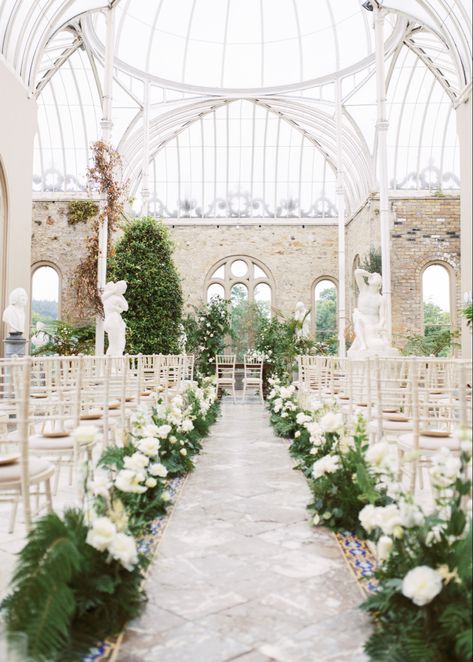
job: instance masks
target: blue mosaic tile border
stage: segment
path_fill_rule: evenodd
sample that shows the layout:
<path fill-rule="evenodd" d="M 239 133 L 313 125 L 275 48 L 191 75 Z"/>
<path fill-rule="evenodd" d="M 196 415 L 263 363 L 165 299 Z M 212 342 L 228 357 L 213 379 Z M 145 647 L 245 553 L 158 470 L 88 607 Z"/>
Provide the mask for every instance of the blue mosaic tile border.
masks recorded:
<path fill-rule="evenodd" d="M 334 534 L 347 562 L 364 592 L 371 593 L 377 590 L 377 583 L 374 575 L 376 568 L 376 560 L 366 541 L 359 539 L 353 532 L 343 531 Z"/>
<path fill-rule="evenodd" d="M 149 527 L 150 534 L 138 541 L 138 551 L 150 557 L 153 557 L 160 542 L 168 521 L 174 509 L 175 505 L 174 500 L 185 482 L 186 476 L 172 479 L 167 485 L 167 490 L 173 502 L 167 513 L 159 517 L 152 521 Z M 122 634 L 110 640 L 104 642 L 100 642 L 96 647 L 91 650 L 87 656 L 83 658 L 83 662 L 105 662 L 110 661 L 120 646 Z"/>

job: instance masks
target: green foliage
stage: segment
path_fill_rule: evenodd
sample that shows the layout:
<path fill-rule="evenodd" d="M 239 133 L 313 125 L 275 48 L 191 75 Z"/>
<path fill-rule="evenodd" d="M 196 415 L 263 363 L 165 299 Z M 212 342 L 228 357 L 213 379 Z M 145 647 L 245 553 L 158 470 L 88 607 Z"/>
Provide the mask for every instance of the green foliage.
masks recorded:
<path fill-rule="evenodd" d="M 457 344 L 455 341 L 458 337 L 458 331 L 451 329 L 449 313 L 443 310 L 437 305 L 431 302 L 424 302 L 424 335 L 408 335 L 407 342 L 403 350 L 404 355 L 431 356 L 445 357 L 451 355 Z"/>
<path fill-rule="evenodd" d="M 264 355 L 266 363 L 270 366 L 270 374 L 276 377 L 283 378 L 292 373 L 298 354 L 327 354 L 329 350 L 328 344 L 315 342 L 313 339 L 301 337 L 299 334 L 303 327 L 303 322 L 290 318 L 285 318 L 280 314 L 269 319 L 265 318 L 260 321 L 255 347 L 256 351 Z"/>
<path fill-rule="evenodd" d="M 224 353 L 227 338 L 231 335 L 231 320 L 229 302 L 215 296 L 210 303 L 199 308 L 194 307 L 194 314 L 190 314 L 182 321 L 186 338 L 186 348 L 187 352 L 195 354 L 197 372 L 201 375 L 207 376 L 215 373 L 215 356 Z"/>
<path fill-rule="evenodd" d="M 127 346 L 127 351 L 134 354 L 175 353 L 179 351 L 180 326 L 183 301 L 180 278 L 172 260 L 173 246 L 171 242 L 168 229 L 161 223 L 152 218 L 147 217 L 129 222 L 125 227 L 123 236 L 117 243 L 114 257 L 109 261 L 109 278 L 115 280 L 124 280 L 128 283 L 127 298 L 129 309 L 123 316 L 130 330 Z"/>
<path fill-rule="evenodd" d="M 67 510 L 62 519 L 57 514 L 50 514 L 38 521 L 28 537 L 27 544 L 20 553 L 15 574 L 12 581 L 12 592 L 1 606 L 10 632 L 24 632 L 27 636 L 31 659 L 40 662 L 60 662 L 79 661 L 92 645 L 107 636 L 120 633 L 126 622 L 138 614 L 143 602 L 140 586 L 142 577 L 139 567 L 130 572 L 86 543 L 87 529 L 81 511 Z"/>
<path fill-rule="evenodd" d="M 361 268 L 371 273 L 377 273 L 382 275 L 382 260 L 381 251 L 373 246 L 371 246 L 368 255 L 364 257 L 364 258 L 361 264 Z"/>
<path fill-rule="evenodd" d="M 99 211 L 99 207 L 97 203 L 91 200 L 74 200 L 69 202 L 68 207 L 68 215 L 67 220 L 70 225 L 75 225 L 79 223 L 86 223 L 89 219 L 98 215 Z"/>
<path fill-rule="evenodd" d="M 236 354 L 238 361 L 243 361 L 245 355 L 249 349 L 255 347 L 257 338 L 263 325 L 268 318 L 267 306 L 260 303 L 249 303 L 246 299 L 241 297 L 241 291 L 234 288 L 232 294 L 231 325 L 232 353 Z"/>
<path fill-rule="evenodd" d="M 317 340 L 328 344 L 327 353 L 332 354 L 336 354 L 338 341 L 337 334 L 337 293 L 335 287 L 329 287 L 321 292 L 316 305 L 316 332 Z"/>
<path fill-rule="evenodd" d="M 41 321 L 47 323 L 57 319 L 58 309 L 58 302 L 49 300 L 39 300 L 33 299 L 32 304 L 32 325 L 36 324 L 36 322 Z"/>
<path fill-rule="evenodd" d="M 32 355 L 46 355 L 57 354 L 65 356 L 84 354 L 93 354 L 95 346 L 95 327 L 92 325 L 80 325 L 76 326 L 64 321 L 55 321 L 49 323 L 47 328 L 44 331 L 48 338 L 48 342 L 40 348 L 32 351 Z"/>
<path fill-rule="evenodd" d="M 463 315 L 466 320 L 468 326 L 472 326 L 473 324 L 473 303 L 468 303 L 470 304 L 465 305 L 462 312 Z"/>

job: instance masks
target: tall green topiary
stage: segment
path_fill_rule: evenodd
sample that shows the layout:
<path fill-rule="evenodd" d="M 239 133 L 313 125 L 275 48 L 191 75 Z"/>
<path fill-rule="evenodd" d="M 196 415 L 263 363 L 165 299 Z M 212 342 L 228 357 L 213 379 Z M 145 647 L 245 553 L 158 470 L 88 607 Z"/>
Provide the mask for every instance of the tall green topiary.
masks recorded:
<path fill-rule="evenodd" d="M 172 257 L 173 247 L 168 230 L 163 224 L 152 218 L 147 217 L 127 223 L 123 236 L 117 243 L 114 256 L 109 262 L 109 278 L 115 280 L 125 280 L 128 284 L 126 296 L 130 310 L 123 316 L 129 329 L 127 344 L 127 352 L 148 354 L 157 353 L 177 353 L 183 302 L 180 278 L 174 265 Z"/>

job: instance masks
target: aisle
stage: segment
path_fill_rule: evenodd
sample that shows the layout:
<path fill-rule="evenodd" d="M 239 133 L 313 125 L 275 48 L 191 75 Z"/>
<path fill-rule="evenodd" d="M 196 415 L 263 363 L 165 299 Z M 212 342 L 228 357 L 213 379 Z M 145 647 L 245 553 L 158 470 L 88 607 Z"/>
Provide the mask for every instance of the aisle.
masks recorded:
<path fill-rule="evenodd" d="M 162 541 L 157 559 L 147 583 L 150 601 L 142 618 L 132 624 L 118 656 L 118 662 L 261 662 L 273 660 L 279 662 L 360 661 L 366 659 L 361 651 L 368 629 L 367 619 L 357 608 L 362 596 L 332 536 L 308 526 L 306 506 L 310 497 L 304 476 L 293 470 L 286 443 L 273 435 L 264 408 L 258 404 L 235 405 L 228 400 L 223 403 L 222 415 L 206 444 L 196 470 L 188 479 Z"/>

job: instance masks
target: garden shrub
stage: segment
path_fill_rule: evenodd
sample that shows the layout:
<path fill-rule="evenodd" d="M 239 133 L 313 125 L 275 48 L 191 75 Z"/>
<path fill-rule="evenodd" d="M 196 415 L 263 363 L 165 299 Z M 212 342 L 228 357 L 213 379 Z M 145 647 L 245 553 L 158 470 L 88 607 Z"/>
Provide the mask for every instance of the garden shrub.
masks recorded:
<path fill-rule="evenodd" d="M 127 353 L 160 354 L 178 353 L 183 300 L 180 278 L 172 259 L 173 248 L 167 227 L 149 216 L 129 223 L 124 227 L 124 235 L 117 243 L 114 256 L 109 263 L 109 279 L 126 281 L 128 285 L 126 296 L 130 309 L 123 316 L 130 331 L 127 343 Z"/>

